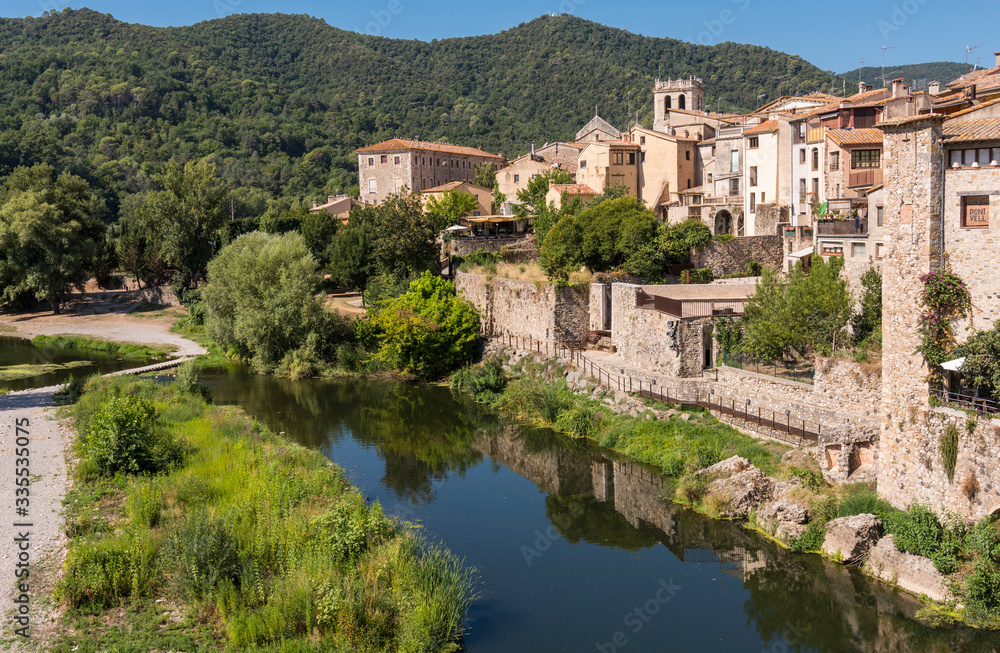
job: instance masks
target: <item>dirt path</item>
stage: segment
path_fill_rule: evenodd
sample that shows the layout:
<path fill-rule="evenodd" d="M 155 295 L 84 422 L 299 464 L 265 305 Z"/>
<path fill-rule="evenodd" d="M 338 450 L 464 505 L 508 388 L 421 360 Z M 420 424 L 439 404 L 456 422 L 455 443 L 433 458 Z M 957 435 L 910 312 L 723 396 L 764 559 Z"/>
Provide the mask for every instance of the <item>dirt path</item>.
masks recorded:
<path fill-rule="evenodd" d="M 47 632 L 55 632 L 58 608 L 51 597 L 64 560 L 67 542 L 62 504 L 68 488 L 67 458 L 73 435 L 69 426 L 56 418 L 54 396 L 58 386 L 11 393 L 0 397 L 0 620 L 0 651 L 38 651 Z M 72 312 L 58 315 L 47 312 L 0 315 L 0 325 L 7 327 L 6 334 L 30 338 L 35 335 L 75 334 L 111 340 L 152 345 L 175 344 L 177 356 L 196 356 L 207 352 L 203 347 L 169 331 L 177 317 L 166 315 L 151 317 L 125 313 L 93 314 Z M 15 573 L 28 569 L 26 592 L 17 587 Z M 29 478 L 26 497 L 16 495 L 19 478 Z M 28 627 L 26 639 L 16 631 L 25 621 Z M 25 608 L 27 604 L 27 619 L 18 620 Z M 29 471 L 18 477 L 18 470 L 26 467 Z"/>
<path fill-rule="evenodd" d="M 3 619 L 0 649 L 12 651 L 37 650 L 34 644 L 40 630 L 52 627 L 57 612 L 50 596 L 65 554 L 66 542 L 62 504 L 67 488 L 66 453 L 67 427 L 54 416 L 53 387 L 12 393 L 0 397 L 0 504 L 0 590 L 0 613 Z"/>

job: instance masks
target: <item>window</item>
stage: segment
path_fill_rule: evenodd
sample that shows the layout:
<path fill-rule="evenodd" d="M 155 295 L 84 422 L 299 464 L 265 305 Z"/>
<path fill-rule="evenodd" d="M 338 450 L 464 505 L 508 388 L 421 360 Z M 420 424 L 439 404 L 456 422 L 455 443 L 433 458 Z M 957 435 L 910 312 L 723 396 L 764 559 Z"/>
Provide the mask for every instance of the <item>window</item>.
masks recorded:
<path fill-rule="evenodd" d="M 856 242 L 851 244 L 851 257 L 853 258 L 862 257 L 866 256 L 866 243 L 858 243 Z"/>
<path fill-rule="evenodd" d="M 799 178 L 799 191 L 800 198 L 803 202 L 806 194 L 806 178 Z"/>
<path fill-rule="evenodd" d="M 645 145 L 645 136 L 641 136 L 640 139 L 640 145 Z"/>
<path fill-rule="evenodd" d="M 421 165 L 426 165 L 426 157 L 421 157 Z"/>
<path fill-rule="evenodd" d="M 751 213 L 755 212 L 756 206 L 756 194 L 751 192 L 750 197 L 749 210 Z"/>
<path fill-rule="evenodd" d="M 645 163 L 646 159 L 646 154 L 645 152 L 641 152 L 640 155 L 640 159 L 641 163 Z"/>
<path fill-rule="evenodd" d="M 739 187 L 739 178 L 731 178 L 729 185 L 729 195 L 739 195 L 740 192 Z"/>
<path fill-rule="evenodd" d="M 799 163 L 801 164 L 805 164 L 806 160 L 806 152 L 805 148 L 801 148 L 799 152 Z"/>
<path fill-rule="evenodd" d="M 616 151 L 612 151 L 612 165 L 621 165 L 623 162 L 623 152 L 619 150 L 614 150 Z"/>
<path fill-rule="evenodd" d="M 515 174 L 514 177 L 514 184 L 519 183 L 519 175 Z"/>
<path fill-rule="evenodd" d="M 835 151 L 831 153 L 830 158 L 830 170 L 833 171 L 839 170 L 839 154 L 841 153 Z"/>
<path fill-rule="evenodd" d="M 883 227 L 884 211 L 884 206 L 876 206 L 876 226 Z"/>
<path fill-rule="evenodd" d="M 967 196 L 962 198 L 962 227 L 967 228 L 989 228 L 989 196 Z"/>
<path fill-rule="evenodd" d="M 757 166 L 751 166 L 749 169 L 749 186 L 753 187 L 757 185 Z"/>
<path fill-rule="evenodd" d="M 682 110 L 686 109 L 686 96 L 681 94 L 678 98 L 678 107 L 681 111 Z"/>
<path fill-rule="evenodd" d="M 806 136 L 806 126 L 804 122 L 800 122 L 798 126 L 798 137 L 800 141 L 805 140 Z M 803 151 L 803 156 L 800 162 L 803 163 L 805 162 L 804 157 L 804 148 Z"/>
<path fill-rule="evenodd" d="M 629 165 L 634 165 L 635 163 L 635 154 L 634 152 L 630 152 L 628 157 L 628 161 Z"/>
<path fill-rule="evenodd" d="M 400 165 L 400 158 L 399 156 L 395 156 L 394 159 L 394 165 Z"/>
<path fill-rule="evenodd" d="M 882 260 L 884 256 L 884 244 L 879 242 L 875 243 L 875 260 Z"/>
<path fill-rule="evenodd" d="M 759 147 L 759 137 L 754 136 L 749 138 L 749 148 L 751 149 L 755 149 Z"/>
<path fill-rule="evenodd" d="M 708 174 L 707 172 L 707 183 L 711 184 L 713 180 L 713 173 L 709 172 Z"/>
<path fill-rule="evenodd" d="M 716 147 L 717 146 L 713 145 L 711 147 L 711 155 L 713 158 L 716 154 Z"/>
<path fill-rule="evenodd" d="M 812 162 L 811 169 L 816 172 L 819 168 L 819 153 L 818 148 L 812 148 Z"/>
<path fill-rule="evenodd" d="M 374 157 L 369 157 L 368 160 L 368 166 L 370 167 L 374 166 Z"/>
<path fill-rule="evenodd" d="M 954 150 L 950 151 L 949 166 L 971 166 L 973 162 L 977 163 L 980 167 L 992 166 L 993 161 L 1000 161 L 1000 148 L 980 148 L 976 149 Z"/>
<path fill-rule="evenodd" d="M 731 172 L 739 172 L 739 151 L 735 149 L 731 151 Z"/>
<path fill-rule="evenodd" d="M 372 178 L 368 180 L 368 193 L 373 194 L 377 192 L 377 183 L 376 179 Z"/>
<path fill-rule="evenodd" d="M 816 201 L 819 201 L 819 178 L 812 178 L 812 192 L 816 199 Z"/>
<path fill-rule="evenodd" d="M 664 107 L 665 111 L 669 111 L 672 107 L 671 106 L 671 98 L 669 95 L 664 97 Z"/>
<path fill-rule="evenodd" d="M 821 245 L 821 255 L 826 256 L 843 256 L 843 244 L 838 242 L 823 242 Z"/>
<path fill-rule="evenodd" d="M 584 169 L 588 166 L 586 160 L 580 160 L 578 166 L 579 169 Z"/>
<path fill-rule="evenodd" d="M 851 168 L 855 169 L 880 168 L 880 150 L 874 149 L 867 150 L 855 150 L 851 152 Z"/>
<path fill-rule="evenodd" d="M 763 204 L 763 203 L 767 203 L 766 202 L 765 196 L 766 194 L 765 192 L 761 192 L 760 202 Z"/>
<path fill-rule="evenodd" d="M 687 189 L 693 188 L 692 187 L 692 183 L 691 179 L 687 179 Z"/>
<path fill-rule="evenodd" d="M 388 162 L 388 156 L 386 155 L 381 155 L 380 158 L 380 163 L 384 164 Z"/>
<path fill-rule="evenodd" d="M 686 160 L 690 161 L 691 159 L 691 152 L 686 150 L 685 155 Z"/>

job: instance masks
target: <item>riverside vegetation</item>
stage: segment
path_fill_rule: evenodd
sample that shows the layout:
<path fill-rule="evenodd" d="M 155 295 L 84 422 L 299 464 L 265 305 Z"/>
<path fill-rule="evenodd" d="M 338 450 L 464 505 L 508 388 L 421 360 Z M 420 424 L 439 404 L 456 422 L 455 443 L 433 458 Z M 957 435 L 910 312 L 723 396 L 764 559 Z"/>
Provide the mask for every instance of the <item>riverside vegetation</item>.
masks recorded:
<path fill-rule="evenodd" d="M 786 496 L 806 506 L 811 517 L 805 534 L 783 545 L 797 552 L 819 553 L 829 520 L 868 512 L 878 517 L 900 551 L 928 557 L 948 581 L 956 600 L 948 605 L 930 607 L 918 616 L 938 626 L 960 619 L 974 626 L 1000 628 L 1000 522 L 995 516 L 970 526 L 954 515 L 940 519 L 933 511 L 916 503 L 904 512 L 879 499 L 873 482 L 833 486 L 826 482 L 815 462 L 783 457 L 790 447 L 750 437 L 714 419 L 704 408 L 689 406 L 674 406 L 646 399 L 649 407 L 668 411 L 669 419 L 654 419 L 650 412 L 633 417 L 614 413 L 600 401 L 607 395 L 576 394 L 568 387 L 558 360 L 541 361 L 526 357 L 505 372 L 503 359 L 494 353 L 480 364 L 466 366 L 450 377 L 453 390 L 468 393 L 495 409 L 579 437 L 584 437 L 660 469 L 666 477 L 665 490 L 667 497 L 708 515 L 719 518 L 722 501 L 708 491 L 708 481 L 696 472 L 732 456 L 742 456 L 771 477 L 785 480 L 797 478 L 800 485 Z M 754 511 L 747 515 L 748 525 L 768 535 L 767 527 L 758 523 Z"/>
<path fill-rule="evenodd" d="M 332 651 L 442 651 L 459 649 L 466 609 L 475 596 L 476 573 L 444 548 L 418 538 L 408 527 L 385 517 L 379 504 L 368 505 L 337 468 L 318 453 L 292 443 L 235 409 L 212 406 L 198 385 L 194 366 L 180 367 L 176 383 L 166 386 L 132 378 L 91 379 L 71 411 L 79 434 L 75 443 L 74 488 L 67 500 L 69 549 L 56 597 L 67 606 L 61 631 L 49 651 L 149 650 Z"/>

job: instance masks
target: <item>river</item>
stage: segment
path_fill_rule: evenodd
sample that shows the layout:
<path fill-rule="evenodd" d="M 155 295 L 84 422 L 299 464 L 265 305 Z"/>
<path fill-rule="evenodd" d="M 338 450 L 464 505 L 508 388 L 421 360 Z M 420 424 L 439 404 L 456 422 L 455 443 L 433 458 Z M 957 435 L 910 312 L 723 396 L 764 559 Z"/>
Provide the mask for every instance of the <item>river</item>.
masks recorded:
<path fill-rule="evenodd" d="M 921 605 L 915 598 L 816 555 L 793 554 L 736 523 L 709 519 L 661 498 L 666 480 L 649 468 L 589 443 L 507 421 L 443 387 L 357 380 L 292 381 L 217 369 L 204 375 L 218 403 L 239 405 L 272 428 L 318 450 L 341 466 L 361 492 L 389 512 L 419 525 L 428 538 L 440 540 L 481 571 L 481 597 L 469 612 L 466 647 L 469 652 L 554 651 L 721 651 L 824 651 L 1000 651 L 1000 634 L 966 629 L 931 629 L 912 618 Z"/>
<path fill-rule="evenodd" d="M 103 374 L 146 365 L 151 361 L 143 359 L 122 359 L 113 355 L 93 350 L 51 347 L 36 347 L 27 339 L 8 336 L 0 336 L 0 367 L 20 365 L 61 365 L 83 361 L 90 364 L 69 369 L 56 369 L 51 372 L 24 379 L 0 382 L 0 387 L 13 391 L 59 384 L 68 381 L 71 376 L 79 378 L 97 374 Z"/>

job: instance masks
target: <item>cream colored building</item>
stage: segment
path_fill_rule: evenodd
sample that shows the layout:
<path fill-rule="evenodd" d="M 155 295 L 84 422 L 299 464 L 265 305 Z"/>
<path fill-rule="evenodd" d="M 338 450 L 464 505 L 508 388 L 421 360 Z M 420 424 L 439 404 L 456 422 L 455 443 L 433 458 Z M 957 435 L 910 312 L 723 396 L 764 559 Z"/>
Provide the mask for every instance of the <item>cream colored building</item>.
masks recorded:
<path fill-rule="evenodd" d="M 492 215 L 492 190 L 488 189 L 466 182 L 455 181 L 422 191 L 421 198 L 425 208 L 432 197 L 441 202 L 445 193 L 451 191 L 473 195 L 477 201 L 477 208 L 469 215 L 476 216 L 487 216 Z"/>
<path fill-rule="evenodd" d="M 561 169 L 573 176 L 576 172 L 580 153 L 586 145 L 585 143 L 571 143 L 557 142 L 547 144 L 531 153 L 526 154 L 516 159 L 496 173 L 497 184 L 501 192 L 506 196 L 509 201 L 516 201 L 518 192 L 525 189 L 532 178 L 554 169 Z"/>
<path fill-rule="evenodd" d="M 493 165 L 495 170 L 499 170 L 506 162 L 505 158 L 475 148 L 439 143 L 401 139 L 392 139 L 356 150 L 358 157 L 361 200 L 369 204 L 380 204 L 391 194 L 400 192 L 405 188 L 412 192 L 418 192 L 455 181 L 471 182 L 475 179 L 476 168 L 485 163 Z"/>
<path fill-rule="evenodd" d="M 580 154 L 577 173 L 577 183 L 586 185 L 600 193 L 605 189 L 620 183 L 627 186 L 631 196 L 642 200 L 640 182 L 640 163 L 641 153 L 639 144 L 621 140 L 594 142 L 588 144 Z"/>
<path fill-rule="evenodd" d="M 679 203 L 679 192 L 699 185 L 698 152 L 697 140 L 674 136 L 638 126 L 633 126 L 625 137 L 628 141 L 639 146 L 641 151 L 639 159 L 639 197 L 645 201 L 648 207 L 662 217 L 669 205 Z"/>
<path fill-rule="evenodd" d="M 351 197 L 347 195 L 341 195 L 337 196 L 327 196 L 327 203 L 321 204 L 314 201 L 310 213 L 326 212 L 339 218 L 346 220 L 349 216 L 350 210 L 359 203 Z"/>
<path fill-rule="evenodd" d="M 621 138 L 621 132 L 598 115 L 595 115 L 585 126 L 578 131 L 575 137 L 576 142 L 583 143 L 617 140 Z"/>

